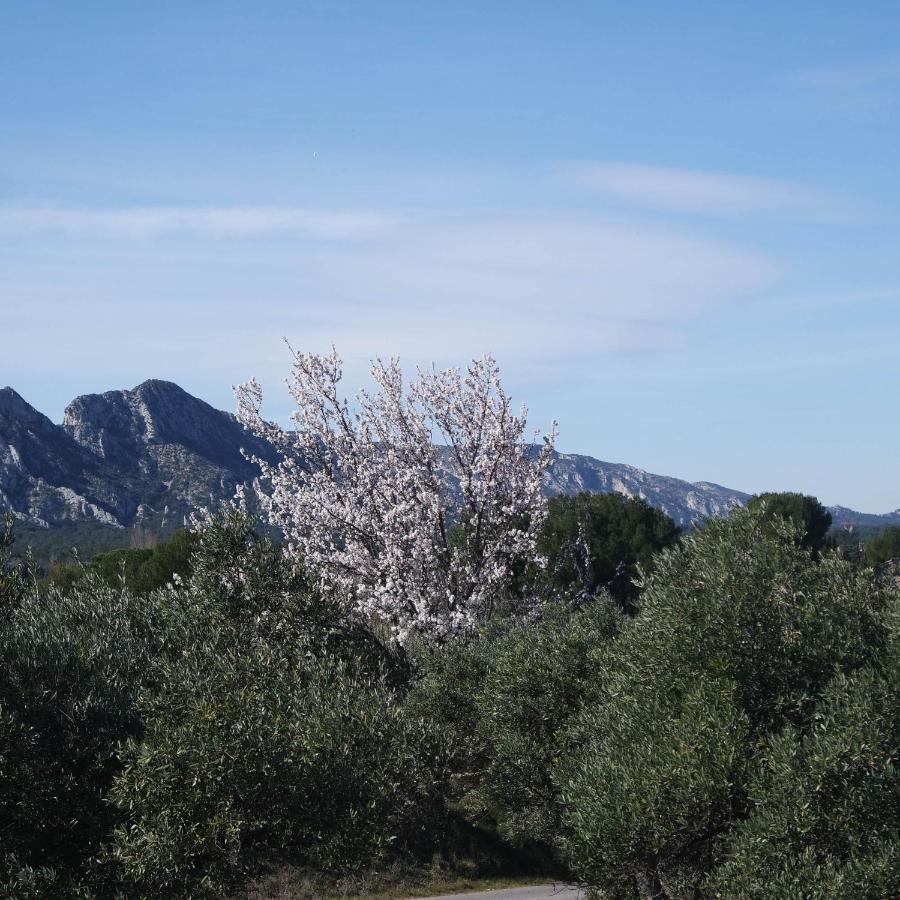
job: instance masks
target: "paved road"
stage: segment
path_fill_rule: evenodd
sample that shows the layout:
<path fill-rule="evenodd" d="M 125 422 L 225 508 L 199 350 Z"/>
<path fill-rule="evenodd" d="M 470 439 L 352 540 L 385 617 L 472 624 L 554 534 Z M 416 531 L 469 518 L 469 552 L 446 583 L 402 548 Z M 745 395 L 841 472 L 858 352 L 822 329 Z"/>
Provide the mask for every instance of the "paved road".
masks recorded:
<path fill-rule="evenodd" d="M 445 895 L 429 898 L 429 900 L 584 900 L 584 892 L 577 888 L 563 885 L 547 884 L 549 885 L 534 886 Z"/>

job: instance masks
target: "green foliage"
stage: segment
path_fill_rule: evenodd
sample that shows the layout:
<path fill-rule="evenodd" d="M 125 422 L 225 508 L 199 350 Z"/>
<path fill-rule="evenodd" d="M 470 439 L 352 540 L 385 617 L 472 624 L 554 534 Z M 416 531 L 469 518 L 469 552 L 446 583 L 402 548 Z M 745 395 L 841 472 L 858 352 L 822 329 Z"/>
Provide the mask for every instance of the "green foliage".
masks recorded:
<path fill-rule="evenodd" d="M 0 626 L 0 820 L 3 824 L 3 847 L 13 882 L 70 883 L 86 876 L 93 856 L 116 818 L 104 796 L 118 767 L 117 748 L 119 742 L 140 732 L 140 720 L 135 707 L 136 696 L 149 679 L 152 661 L 162 652 L 160 615 L 152 601 L 136 597 L 91 578 L 85 580 L 74 597 L 52 589 L 44 597 L 29 591 L 10 606 L 5 596 L 6 613 Z M 59 883 L 52 894 L 62 896 Z M 26 890 L 20 883 L 13 894 Z"/>
<path fill-rule="evenodd" d="M 426 651 L 420 661 L 425 674 L 412 690 L 406 705 L 418 715 L 431 717 L 452 735 L 456 751 L 454 761 L 454 800 L 472 822 L 494 822 L 501 837 L 516 846 L 543 845 L 544 854 L 552 847 L 559 824 L 559 793 L 552 779 L 554 764 L 566 750 L 560 739 L 570 719 L 598 689 L 597 679 L 602 677 L 606 651 L 621 626 L 622 614 L 606 595 L 575 610 L 560 604 L 548 608 L 540 621 L 524 625 L 494 625 L 484 630 L 475 641 Z"/>
<path fill-rule="evenodd" d="M 125 767 L 110 795 L 127 820 L 118 828 L 108 857 L 138 893 L 154 896 L 215 894 L 256 868 L 261 859 L 286 855 L 294 862 L 345 871 L 395 852 L 424 853 L 439 835 L 449 751 L 435 727 L 405 715 L 393 684 L 401 677 L 389 654 L 366 632 L 347 623 L 336 605 L 321 597 L 268 540 L 255 535 L 247 520 L 234 516 L 203 531 L 195 556 L 193 577 L 177 597 L 184 650 L 159 665 L 159 686 L 139 704 L 146 730 L 124 749 Z"/>
<path fill-rule="evenodd" d="M 15 608 L 28 591 L 33 581 L 33 573 L 29 558 L 22 560 L 12 560 L 12 549 L 15 541 L 14 532 L 15 519 L 11 513 L 4 515 L 3 525 L 0 529 L 0 617 L 5 617 L 9 611 Z"/>
<path fill-rule="evenodd" d="M 198 540 L 196 533 L 185 530 L 178 530 L 167 540 L 152 548 L 123 548 L 98 554 L 83 565 L 78 563 L 58 564 L 51 569 L 47 582 L 69 592 L 88 574 L 93 574 L 112 587 L 121 584 L 132 593 L 142 594 L 164 587 L 176 576 L 183 577 L 189 573 L 192 555 Z"/>
<path fill-rule="evenodd" d="M 85 561 L 98 554 L 127 546 L 132 536 L 131 530 L 88 521 L 60 524 L 49 527 L 43 527 L 23 522 L 17 523 L 15 531 L 15 543 L 12 549 L 13 555 L 21 557 L 30 551 L 41 568 L 47 570 L 56 564 L 65 564 L 73 561 L 73 549 L 77 547 L 77 555 Z"/>
<path fill-rule="evenodd" d="M 881 565 L 891 559 L 900 558 L 900 526 L 892 526 L 885 529 L 879 534 L 872 538 L 865 546 L 865 558 L 867 565 L 872 566 Z"/>
<path fill-rule="evenodd" d="M 551 590 L 565 597 L 594 596 L 603 589 L 607 589 L 626 610 L 634 612 L 638 589 L 636 582 L 639 569 L 645 573 L 652 571 L 654 554 L 676 542 L 681 531 L 667 515 L 638 498 L 627 498 L 617 493 L 595 494 L 583 492 L 573 497 L 557 496 L 549 501 L 548 517 L 539 538 L 538 550 L 547 560 L 546 576 Z"/>
<path fill-rule="evenodd" d="M 119 882 L 140 895 L 155 895 L 160 884 L 182 883 L 186 892 L 239 873 L 248 860 L 245 853 L 209 854 L 208 835 L 229 834 L 254 854 L 299 843 L 322 864 L 351 865 L 393 847 L 427 843 L 423 824 L 438 809 L 445 754 L 432 729 L 403 716 L 393 685 L 404 681 L 404 668 L 366 630 L 348 623 L 338 605 L 320 596 L 269 540 L 256 535 L 248 519 L 235 514 L 215 521 L 193 541 L 192 574 L 183 584 L 139 595 L 107 584 L 97 571 L 88 571 L 66 593 L 54 585 L 40 594 L 25 569 L 0 567 L 0 766 L 0 820 L 3 830 L 0 894 L 67 896 L 82 890 L 112 891 Z M 225 822 L 223 808 L 249 811 Z M 241 759 L 257 767 L 249 777 L 236 762 Z M 297 781 L 291 800 L 285 785 Z"/>
<path fill-rule="evenodd" d="M 872 660 L 884 645 L 883 590 L 868 576 L 834 555 L 818 560 L 800 544 L 801 531 L 789 521 L 770 520 L 752 511 L 737 511 L 729 519 L 713 521 L 686 537 L 681 547 L 663 552 L 641 598 L 641 611 L 612 646 L 610 669 L 598 700 L 584 711 L 571 730 L 578 749 L 560 762 L 558 776 L 564 787 L 564 844 L 570 864 L 583 879 L 621 897 L 639 885 L 674 896 L 693 890 L 715 863 L 735 820 L 741 817 L 745 805 L 748 772 L 757 765 L 768 735 L 792 723 L 801 726 L 833 671 L 852 671 Z"/>
<path fill-rule="evenodd" d="M 627 896 L 634 887 L 643 883 L 665 888 L 668 897 L 693 888 L 708 862 L 710 838 L 729 827 L 733 817 L 733 784 L 741 775 L 743 746 L 747 743 L 748 722 L 735 699 L 735 685 L 725 679 L 711 679 L 686 688 L 673 709 L 665 696 L 628 696 L 604 716 L 592 715 L 579 724 L 588 750 L 587 755 L 564 761 L 561 768 L 569 777 L 565 791 L 566 809 L 564 813 L 570 859 L 576 869 L 613 896 Z"/>
<path fill-rule="evenodd" d="M 815 497 L 792 492 L 770 492 L 753 496 L 748 503 L 748 507 L 759 512 L 769 519 L 777 518 L 792 521 L 799 531 L 799 539 L 802 546 L 819 552 L 824 546 L 827 534 L 832 523 L 832 516 Z"/>
<path fill-rule="evenodd" d="M 778 896 L 805 898 L 878 898 L 900 895 L 900 781 L 897 770 L 900 752 L 900 696 L 896 665 L 892 671 L 879 671 L 869 668 L 833 679 L 804 729 L 788 727 L 773 738 L 748 783 L 749 817 L 737 827 L 723 864 L 713 875 L 707 889 L 712 895 L 740 900 Z"/>
<path fill-rule="evenodd" d="M 246 652 L 192 652 L 187 663 L 172 672 L 162 691 L 145 711 L 149 724 L 141 742 L 133 741 L 125 751 L 126 769 L 114 788 L 112 799 L 129 813 L 128 823 L 118 830 L 112 856 L 142 892 L 157 896 L 214 894 L 257 866 L 261 858 L 287 853 L 292 861 L 325 869 L 348 870 L 383 858 L 392 850 L 417 850 L 431 845 L 442 811 L 446 750 L 433 729 L 405 718 L 387 683 L 346 663 L 308 655 L 301 643 L 293 652 L 261 646 Z"/>
<path fill-rule="evenodd" d="M 556 600 L 529 623 L 496 617 L 470 641 L 413 648 L 411 660 L 318 587 L 242 514 L 230 513 L 156 551 L 127 551 L 86 566 L 71 584 L 38 587 L 29 560 L 10 563 L 11 521 L 0 533 L 0 897 L 220 896 L 271 862 L 340 877 L 364 878 L 363 868 L 426 864 L 433 854 L 480 846 L 483 858 L 523 857 L 557 875 L 568 870 L 609 897 L 873 897 L 897 895 L 900 793 L 897 776 L 900 601 L 888 582 L 810 543 L 808 522 L 761 504 L 697 529 L 677 544 L 672 524 L 625 500 L 579 497 L 559 504 L 544 535 Z M 663 544 L 640 596 L 606 594 L 609 567 L 647 567 L 653 547 Z M 622 614 L 625 600 L 639 610 L 634 618 Z"/>

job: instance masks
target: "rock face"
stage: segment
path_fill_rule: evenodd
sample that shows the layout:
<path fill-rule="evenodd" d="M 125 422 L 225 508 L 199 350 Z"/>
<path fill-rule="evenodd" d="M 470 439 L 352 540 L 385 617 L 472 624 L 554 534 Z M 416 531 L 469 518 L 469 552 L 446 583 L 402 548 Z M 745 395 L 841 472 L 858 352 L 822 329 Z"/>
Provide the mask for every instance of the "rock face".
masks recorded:
<path fill-rule="evenodd" d="M 0 390 L 0 510 L 12 510 L 20 517 L 41 525 L 70 521 L 92 520 L 111 525 L 118 525 L 116 496 L 110 490 L 110 473 L 62 429 L 32 407 L 12 389 L 7 387 Z"/>
<path fill-rule="evenodd" d="M 681 526 L 688 526 L 705 518 L 724 516 L 736 507 L 744 505 L 749 499 L 750 495 L 706 482 L 691 483 L 671 477 L 655 475 L 629 465 L 603 462 L 588 456 L 569 454 L 557 454 L 548 476 L 548 492 L 552 494 L 575 494 L 582 491 L 599 492 L 618 492 L 626 496 L 644 499 L 648 504 L 662 510 Z"/>
<path fill-rule="evenodd" d="M 153 526 L 178 525 L 192 512 L 233 496 L 237 484 L 251 484 L 257 471 L 241 454 L 241 448 L 273 461 L 273 448 L 246 432 L 232 415 L 219 411 L 170 382 L 149 380 L 133 389 L 79 396 L 66 408 L 63 425 L 55 425 L 10 388 L 0 389 L 0 511 L 11 510 L 20 518 L 38 526 L 90 521 L 122 528 L 140 522 Z M 725 515 L 748 500 L 750 495 L 706 482 L 693 483 L 652 474 L 628 465 L 603 462 L 588 456 L 558 453 L 547 476 L 547 494 L 614 491 L 645 500 L 668 514 L 684 527 L 705 518 Z M 900 511 L 880 516 L 862 514 L 840 507 L 833 507 L 834 524 L 900 524 Z"/>
<path fill-rule="evenodd" d="M 237 483 L 251 483 L 256 469 L 242 457 L 240 448 L 273 459 L 273 450 L 247 433 L 232 415 L 217 410 L 167 381 L 147 381 L 133 389 L 78 397 L 67 407 L 62 427 L 54 424 L 9 388 L 0 391 L 0 509 L 11 509 L 18 517 L 38 525 L 90 520 L 121 527 L 145 519 L 157 525 L 180 524 L 189 513 L 233 495 Z"/>

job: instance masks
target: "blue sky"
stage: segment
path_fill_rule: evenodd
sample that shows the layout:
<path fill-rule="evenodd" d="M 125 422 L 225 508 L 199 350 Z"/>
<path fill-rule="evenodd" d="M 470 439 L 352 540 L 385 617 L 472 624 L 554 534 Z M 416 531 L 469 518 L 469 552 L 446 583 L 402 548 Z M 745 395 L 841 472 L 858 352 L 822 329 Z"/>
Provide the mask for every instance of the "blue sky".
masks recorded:
<path fill-rule="evenodd" d="M 269 390 L 271 416 L 285 418 L 289 407 L 280 382 L 290 363 L 281 338 L 313 351 L 335 344 L 348 360 L 348 393 L 360 384 L 369 357 L 397 353 L 409 364 L 459 364 L 488 350 L 497 355 L 515 397 L 528 403 L 535 426 L 559 419 L 561 449 L 748 490 L 792 489 L 872 512 L 900 508 L 900 420 L 896 406 L 900 350 L 900 3 L 690 3 L 116 3 L 38 4 L 7 0 L 0 12 L 0 377 L 55 420 L 75 394 L 135 385 L 149 376 L 171 379 L 222 408 L 233 408 L 231 385 L 255 374 Z"/>

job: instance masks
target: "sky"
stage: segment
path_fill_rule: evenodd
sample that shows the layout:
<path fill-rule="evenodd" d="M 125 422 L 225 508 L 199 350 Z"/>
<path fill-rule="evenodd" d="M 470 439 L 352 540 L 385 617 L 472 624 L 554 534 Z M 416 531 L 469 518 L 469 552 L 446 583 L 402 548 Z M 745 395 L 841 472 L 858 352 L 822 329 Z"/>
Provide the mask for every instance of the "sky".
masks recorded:
<path fill-rule="evenodd" d="M 559 449 L 749 491 L 794 490 L 872 513 L 900 508 L 900 165 L 900 3 L 892 2 L 466 2 L 124 2 L 36 3 L 3 0 L 0 20 L 0 379 L 57 422 L 77 394 L 136 386 L 147 378 L 169 379 L 220 408 L 234 409 L 232 386 L 255 375 L 266 389 L 265 413 L 284 422 L 291 408 L 283 383 L 291 363 L 284 337 L 297 349 L 322 352 L 334 344 L 346 360 L 347 395 L 363 385 L 371 357 L 399 355 L 406 366 L 457 366 L 491 351 L 515 400 L 527 403 L 535 428 L 559 420 Z"/>

